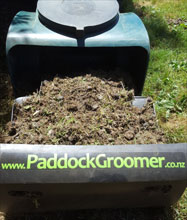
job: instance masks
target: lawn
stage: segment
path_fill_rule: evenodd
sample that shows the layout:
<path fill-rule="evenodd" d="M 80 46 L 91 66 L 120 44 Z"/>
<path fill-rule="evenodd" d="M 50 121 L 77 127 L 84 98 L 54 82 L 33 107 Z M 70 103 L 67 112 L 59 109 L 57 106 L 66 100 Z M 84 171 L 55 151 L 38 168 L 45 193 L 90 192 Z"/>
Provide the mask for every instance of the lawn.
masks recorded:
<path fill-rule="evenodd" d="M 123 0 L 123 11 L 133 11 L 141 17 L 148 31 L 151 44 L 151 54 L 149 67 L 143 94 L 146 96 L 150 96 L 155 100 L 157 116 L 161 127 L 163 127 L 168 137 L 170 143 L 187 142 L 187 0 L 133 0 L 135 1 L 127 0 Z M 187 189 L 179 203 L 174 208 L 174 219 L 187 219 Z"/>
<path fill-rule="evenodd" d="M 149 67 L 143 94 L 146 96 L 150 96 L 155 100 L 158 117 L 161 126 L 163 126 L 169 138 L 169 142 L 187 142 L 187 76 L 186 78 L 187 70 L 187 1 L 183 0 L 176 1 L 172 0 L 165 1 L 163 0 L 133 0 L 135 1 L 125 0 L 123 6 L 125 11 L 133 11 L 141 17 L 149 33 L 151 45 L 151 54 Z"/>
<path fill-rule="evenodd" d="M 159 123 L 166 133 L 170 143 L 187 142 L 187 0 L 123 0 L 121 3 L 121 11 L 124 12 L 133 11 L 139 15 L 143 21 L 149 33 L 151 44 L 151 54 L 149 67 L 145 85 L 143 95 L 150 96 L 154 99 Z M 169 209 L 146 209 L 105 211 L 94 211 L 76 212 L 63 214 L 61 213 L 56 217 L 54 219 L 60 219 L 60 216 L 64 216 L 64 219 L 101 219 L 99 220 L 110 219 L 112 220 L 117 219 L 121 220 L 134 219 L 186 220 L 187 218 L 187 189 L 183 196 L 175 206 Z M 7 70 L 5 57 L 5 53 L 1 51 L 0 56 L 0 134 L 3 132 L 6 122 L 9 121 L 12 101 L 12 93 L 9 79 L 7 75 Z M 53 219 L 52 216 L 41 218 L 41 215 L 38 219 Z M 4 52 L 4 45 L 0 44 L 0 50 Z M 24 215 L 23 219 L 36 219 L 31 217 L 25 217 Z M 4 43 L 4 38 L 1 39 Z"/>

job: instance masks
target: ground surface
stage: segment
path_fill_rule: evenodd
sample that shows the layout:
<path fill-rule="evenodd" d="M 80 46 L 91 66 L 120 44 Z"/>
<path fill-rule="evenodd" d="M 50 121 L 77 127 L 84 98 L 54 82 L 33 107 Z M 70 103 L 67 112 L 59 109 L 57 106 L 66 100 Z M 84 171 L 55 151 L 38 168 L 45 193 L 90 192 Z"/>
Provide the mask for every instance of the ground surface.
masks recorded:
<path fill-rule="evenodd" d="M 187 54 L 186 50 L 187 46 L 187 26 L 186 22 L 187 18 L 187 0 L 133 0 L 124 0 L 122 5 L 123 7 L 122 11 L 134 11 L 141 17 L 147 28 L 151 39 L 151 57 L 144 91 L 144 95 L 152 97 L 156 103 L 157 116 L 160 124 L 165 130 L 170 142 L 187 142 L 187 79 L 186 75 L 187 71 Z M 53 214 L 45 216 L 22 216 L 15 219 L 70 219 L 112 219 L 110 220 L 119 219 L 136 219 L 187 220 L 187 190 L 177 205 L 170 209 L 144 209 L 100 211 L 70 212 Z M 12 1 L 14 0 L 1 0 L 0 3 L 0 140 L 6 123 L 10 120 L 11 105 L 13 98 L 9 79 L 7 73 L 7 69 L 5 57 L 5 39 L 9 24 L 16 12 L 20 10 L 33 10 L 35 2 L 34 0 L 28 4 L 28 1 L 24 0 Z"/>

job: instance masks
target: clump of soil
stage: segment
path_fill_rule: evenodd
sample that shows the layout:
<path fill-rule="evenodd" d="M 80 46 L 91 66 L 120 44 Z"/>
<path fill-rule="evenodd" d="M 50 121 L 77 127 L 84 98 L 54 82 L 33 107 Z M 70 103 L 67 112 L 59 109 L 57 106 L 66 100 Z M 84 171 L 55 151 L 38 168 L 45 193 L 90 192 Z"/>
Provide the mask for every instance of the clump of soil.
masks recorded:
<path fill-rule="evenodd" d="M 178 18 L 176 19 L 168 19 L 168 24 L 171 25 L 177 25 L 184 24 L 184 27 L 187 23 L 187 19 Z"/>
<path fill-rule="evenodd" d="M 14 120 L 8 124 L 8 132 L 7 143 L 36 144 L 44 144 L 87 145 L 95 145 L 112 144 L 110 145 L 161 143 L 165 142 L 164 135 L 158 127 L 156 117 L 154 114 L 153 103 L 149 98 L 146 105 L 142 108 L 133 107 L 132 103 L 134 96 L 133 90 L 129 91 L 124 89 L 122 82 L 103 79 L 95 76 L 88 75 L 84 76 L 79 76 L 72 78 L 63 78 L 56 77 L 51 81 L 44 81 L 39 93 L 35 93 L 26 100 L 22 105 L 16 104 L 14 111 Z"/>

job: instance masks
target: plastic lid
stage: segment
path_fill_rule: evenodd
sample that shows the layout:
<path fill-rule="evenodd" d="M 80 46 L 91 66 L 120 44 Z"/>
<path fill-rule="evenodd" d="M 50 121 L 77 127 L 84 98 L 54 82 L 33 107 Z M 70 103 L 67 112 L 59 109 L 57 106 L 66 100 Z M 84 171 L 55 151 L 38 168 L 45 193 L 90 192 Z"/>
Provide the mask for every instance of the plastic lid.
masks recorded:
<path fill-rule="evenodd" d="M 84 31 L 88 32 L 97 31 L 100 29 L 112 24 L 118 16 L 119 9 L 119 5 L 117 0 L 39 0 L 37 7 L 39 13 L 39 17 L 42 23 L 46 26 L 51 29 L 55 29 L 63 31 L 63 30 L 71 32 L 84 32 Z"/>

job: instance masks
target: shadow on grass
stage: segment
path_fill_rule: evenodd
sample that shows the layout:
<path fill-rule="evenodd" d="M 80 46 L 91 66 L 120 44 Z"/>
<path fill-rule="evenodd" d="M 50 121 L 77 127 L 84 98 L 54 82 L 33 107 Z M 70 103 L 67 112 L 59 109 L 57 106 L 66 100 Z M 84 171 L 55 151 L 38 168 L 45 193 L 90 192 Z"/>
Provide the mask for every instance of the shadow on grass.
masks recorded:
<path fill-rule="evenodd" d="M 152 47 L 169 48 L 181 48 L 185 45 L 184 44 L 179 33 L 175 31 L 171 31 L 168 26 L 167 22 L 160 14 L 155 8 L 148 6 L 141 6 L 140 4 L 136 3 L 135 3 L 131 0 L 118 0 L 120 4 L 120 11 L 123 12 L 133 12 L 140 16 L 148 31 Z"/>
<path fill-rule="evenodd" d="M 173 220 L 173 217 L 171 216 L 171 212 L 170 210 L 154 208 L 147 209 L 149 208 L 145 209 L 113 209 L 95 210 L 73 211 L 69 211 L 50 213 L 43 214 L 43 215 L 39 214 L 25 215 L 7 218 L 7 220 L 47 220 L 99 220 L 159 220 Z"/>
<path fill-rule="evenodd" d="M 35 11 L 36 5 L 37 0 L 33 0 L 28 2 L 28 0 L 0 0 L 0 143 L 3 142 L 2 133 L 4 129 L 7 122 L 10 121 L 11 110 L 12 104 L 13 95 L 12 94 L 12 89 L 8 73 L 7 67 L 5 50 L 6 38 L 8 31 L 8 29 L 13 18 L 16 14 L 18 12 L 22 10 L 29 11 Z"/>
<path fill-rule="evenodd" d="M 10 121 L 11 115 L 12 104 L 13 96 L 12 88 L 10 82 L 9 76 L 8 76 L 7 72 L 2 71 L 1 64 L 0 65 L 0 143 L 3 143 L 4 141 L 3 134 L 4 128 L 5 130 L 6 123 Z"/>

